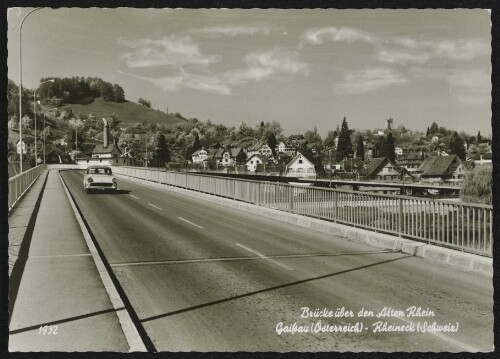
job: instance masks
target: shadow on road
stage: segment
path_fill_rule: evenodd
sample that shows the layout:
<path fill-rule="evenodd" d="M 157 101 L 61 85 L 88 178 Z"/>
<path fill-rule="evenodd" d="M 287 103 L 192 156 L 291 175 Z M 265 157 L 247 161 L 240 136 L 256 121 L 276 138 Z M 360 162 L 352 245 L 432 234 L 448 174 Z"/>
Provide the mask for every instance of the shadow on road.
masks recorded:
<path fill-rule="evenodd" d="M 186 264 L 210 262 L 236 261 L 249 260 L 264 260 L 273 259 L 294 258 L 317 257 L 355 256 L 370 254 L 375 254 L 398 253 L 391 250 L 378 250 L 376 251 L 339 252 L 337 253 L 318 253 L 296 254 L 270 255 L 264 257 L 258 256 L 230 257 L 199 258 L 183 259 L 170 259 L 166 260 L 144 261 L 124 262 L 110 263 L 110 267 L 135 266 L 165 265 L 176 264 L 174 265 L 182 264 Z"/>
<path fill-rule="evenodd" d="M 29 331 L 38 329 L 43 326 L 50 326 L 57 325 L 73 321 L 87 318 L 99 315 L 120 311 L 126 309 L 123 307 L 115 309 L 109 309 L 81 315 L 59 320 L 46 322 L 35 325 L 14 330 L 9 332 L 10 335 L 16 334 Z"/>
<path fill-rule="evenodd" d="M 114 194 L 118 195 L 123 194 L 128 194 L 132 191 L 128 190 L 124 190 L 118 189 L 120 190 L 93 190 L 88 193 L 89 194 L 93 195 L 94 194 Z"/>
<path fill-rule="evenodd" d="M 150 317 L 141 319 L 142 323 L 175 315 L 206 307 L 231 301 L 275 290 L 284 288 L 309 282 L 355 271 L 391 262 L 413 257 L 412 255 L 407 255 L 399 258 L 391 259 L 370 264 L 337 272 L 327 274 L 315 277 L 305 279 L 288 283 L 243 294 L 210 302 L 193 306 L 186 308 Z"/>

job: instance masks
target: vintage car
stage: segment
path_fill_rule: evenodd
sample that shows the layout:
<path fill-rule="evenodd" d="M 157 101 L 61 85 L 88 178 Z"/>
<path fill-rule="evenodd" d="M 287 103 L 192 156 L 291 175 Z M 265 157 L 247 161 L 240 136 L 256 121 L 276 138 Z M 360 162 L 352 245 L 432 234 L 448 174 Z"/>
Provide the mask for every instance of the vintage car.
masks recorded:
<path fill-rule="evenodd" d="M 117 190 L 117 183 L 116 178 L 112 175 L 112 171 L 110 167 L 104 166 L 89 166 L 86 171 L 83 181 L 84 191 L 88 193 L 93 190 Z"/>

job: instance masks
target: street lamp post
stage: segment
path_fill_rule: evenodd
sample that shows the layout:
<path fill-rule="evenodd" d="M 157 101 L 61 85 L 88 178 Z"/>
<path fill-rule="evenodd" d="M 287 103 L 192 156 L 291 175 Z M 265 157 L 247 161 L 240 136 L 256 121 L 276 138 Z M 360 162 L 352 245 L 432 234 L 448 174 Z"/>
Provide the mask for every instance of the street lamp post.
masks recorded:
<path fill-rule="evenodd" d="M 43 133 L 43 156 L 44 158 L 43 163 L 46 164 L 45 147 L 46 149 L 46 135 L 44 131 Z M 55 110 L 57 113 L 57 108 L 53 108 L 46 111 L 45 110 L 44 117 L 44 129 L 45 131 L 45 120 L 47 112 Z"/>
<path fill-rule="evenodd" d="M 19 129 L 19 133 L 21 146 L 20 157 L 20 172 L 23 173 L 23 156 L 22 143 L 23 145 L 22 138 L 22 41 L 21 43 L 22 37 L 22 27 L 25 20 L 30 14 L 37 10 L 42 9 L 42 6 L 37 8 L 33 9 L 26 14 L 23 18 L 20 24 L 19 33 L 19 125 L 20 123 Z"/>
<path fill-rule="evenodd" d="M 79 118 L 78 117 L 75 123 L 76 137 L 76 144 L 75 155 L 75 159 L 78 157 L 76 157 L 78 154 L 78 122 Z M 85 120 L 82 120 L 83 123 L 85 123 Z"/>
<path fill-rule="evenodd" d="M 37 143 L 37 116 L 36 97 L 36 93 L 38 89 L 41 85 L 45 83 L 52 82 L 52 83 L 56 80 L 52 79 L 50 79 L 48 80 L 43 82 L 38 85 L 34 92 L 34 98 L 33 102 L 34 106 L 34 114 L 35 134 L 35 163 L 36 167 L 38 165 L 37 156 L 38 152 Z"/>

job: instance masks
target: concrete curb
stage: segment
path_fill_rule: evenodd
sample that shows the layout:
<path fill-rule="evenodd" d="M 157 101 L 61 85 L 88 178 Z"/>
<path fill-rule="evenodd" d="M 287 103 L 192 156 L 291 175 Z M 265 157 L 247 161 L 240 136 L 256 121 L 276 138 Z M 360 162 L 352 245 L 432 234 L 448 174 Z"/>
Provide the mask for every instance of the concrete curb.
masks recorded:
<path fill-rule="evenodd" d="M 104 264 L 80 215 L 66 185 L 59 172 L 59 177 L 75 216 L 77 220 L 88 248 L 93 258 L 103 284 L 112 304 L 126 339 L 129 345 L 129 352 L 147 352 L 147 350 L 132 319 L 123 302 Z"/>
<path fill-rule="evenodd" d="M 186 195 L 218 204 L 289 223 L 321 232 L 347 238 L 349 240 L 366 243 L 375 247 L 392 250 L 448 265 L 461 270 L 473 272 L 491 277 L 493 276 L 493 260 L 490 258 L 424 243 L 372 231 L 314 218 L 248 203 L 194 191 L 119 174 L 114 175 L 126 178 L 135 182 L 146 184 L 159 188 Z"/>

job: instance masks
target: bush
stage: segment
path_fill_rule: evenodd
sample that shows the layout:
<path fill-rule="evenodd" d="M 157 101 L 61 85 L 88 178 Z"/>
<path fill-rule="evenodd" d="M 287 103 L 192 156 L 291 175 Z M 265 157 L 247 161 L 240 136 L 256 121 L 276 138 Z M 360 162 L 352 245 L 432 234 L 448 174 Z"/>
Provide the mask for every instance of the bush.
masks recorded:
<path fill-rule="evenodd" d="M 462 201 L 483 204 L 492 204 L 492 167 L 487 165 L 481 165 L 483 166 L 478 166 L 466 173 L 462 185 L 461 197 Z"/>
<path fill-rule="evenodd" d="M 92 97 L 85 97 L 81 99 L 80 102 L 81 105 L 87 105 L 93 102 L 94 102 L 94 98 Z"/>

